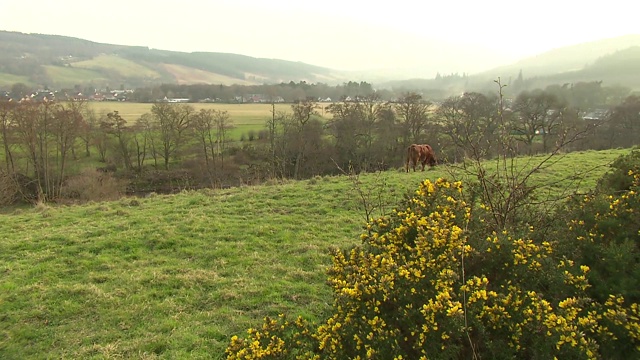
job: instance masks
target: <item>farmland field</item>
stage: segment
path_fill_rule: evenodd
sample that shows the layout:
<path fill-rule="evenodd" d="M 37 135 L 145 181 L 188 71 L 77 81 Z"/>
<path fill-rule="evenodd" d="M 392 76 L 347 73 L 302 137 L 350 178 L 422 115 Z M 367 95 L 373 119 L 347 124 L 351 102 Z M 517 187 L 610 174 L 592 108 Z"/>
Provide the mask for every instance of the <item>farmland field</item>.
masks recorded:
<path fill-rule="evenodd" d="M 105 69 L 118 73 L 124 77 L 143 77 L 152 79 L 156 79 L 160 78 L 160 74 L 155 71 L 124 58 L 113 55 L 104 55 L 97 56 L 89 60 L 74 62 L 72 67 L 96 70 Z"/>
<path fill-rule="evenodd" d="M 43 66 L 46 71 L 48 76 L 52 78 L 59 79 L 58 82 L 63 86 L 67 86 L 71 87 L 88 79 L 94 79 L 95 82 L 107 81 L 107 79 L 103 78 L 101 74 L 93 70 L 81 68 L 75 68 L 47 65 Z"/>
<path fill-rule="evenodd" d="M 239 140 L 241 136 L 251 131 L 257 132 L 265 128 L 266 121 L 272 117 L 272 105 L 260 103 L 238 104 L 214 103 L 189 103 L 198 111 L 201 109 L 214 109 L 220 111 L 227 111 L 234 128 L 229 134 L 232 140 Z M 97 114 L 105 114 L 109 112 L 116 111 L 129 123 L 134 123 L 143 113 L 149 113 L 153 104 L 149 103 L 113 102 L 88 102 L 90 108 L 95 110 Z M 286 104 L 280 103 L 275 105 L 276 112 L 282 112 L 291 113 L 291 104 Z M 317 110 L 319 114 L 326 114 L 326 108 L 329 104 L 322 103 Z"/>
<path fill-rule="evenodd" d="M 272 105 L 260 103 L 240 104 L 210 103 L 194 103 L 189 105 L 193 106 L 198 111 L 201 109 L 212 109 L 228 112 L 232 122 L 236 125 L 252 125 L 259 124 L 263 125 L 267 119 L 271 118 Z M 89 102 L 88 105 L 98 113 L 116 111 L 126 120 L 130 122 L 134 121 L 143 114 L 149 112 L 153 104 L 149 103 L 113 102 Z M 275 105 L 276 112 L 291 112 L 291 104 L 280 103 Z M 318 109 L 319 113 L 324 114 L 329 104 L 321 104 L 322 108 Z"/>
<path fill-rule="evenodd" d="M 264 316 L 273 316 L 283 312 L 313 320 L 321 320 L 330 309 L 332 298 L 325 271 L 331 260 L 327 250 L 331 247 L 347 247 L 357 244 L 365 222 L 361 199 L 355 190 L 353 180 L 344 175 L 250 187 L 184 192 L 179 194 L 72 206 L 41 205 L 0 215 L 0 359 L 90 358 L 182 358 L 221 359 L 230 338 L 260 324 Z M 546 184 L 556 195 L 568 189 L 583 190 L 592 188 L 612 160 L 629 150 L 571 153 L 536 174 L 532 180 L 538 184 Z M 432 170 L 407 174 L 398 169 L 375 174 L 360 174 L 360 187 L 374 199 L 380 193 L 382 206 L 373 215 L 387 213 L 425 178 L 450 177 L 457 169 L 438 166 Z M 583 180 L 576 184 L 572 175 Z"/>
<path fill-rule="evenodd" d="M 26 76 L 22 76 L 5 73 L 0 72 L 0 86 L 8 88 L 14 84 L 18 83 L 29 84 L 31 83 L 28 77 Z"/>

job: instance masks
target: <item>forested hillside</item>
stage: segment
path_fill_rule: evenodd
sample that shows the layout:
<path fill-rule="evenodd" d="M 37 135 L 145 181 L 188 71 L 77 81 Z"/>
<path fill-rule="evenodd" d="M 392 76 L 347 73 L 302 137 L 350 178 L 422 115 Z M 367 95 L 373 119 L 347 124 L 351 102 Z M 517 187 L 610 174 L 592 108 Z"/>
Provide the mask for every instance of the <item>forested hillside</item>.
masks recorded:
<path fill-rule="evenodd" d="M 61 36 L 0 31 L 0 86 L 9 86 L 15 82 L 21 82 L 36 87 L 60 88 L 91 84 L 98 89 L 107 86 L 114 88 L 122 86 L 129 88 L 165 83 L 214 83 L 227 85 L 236 84 L 256 84 L 298 81 L 338 83 L 348 79 L 340 72 L 317 66 L 296 62 L 274 59 L 261 59 L 237 54 L 217 53 L 188 53 L 129 46 L 105 44 L 74 38 Z"/>

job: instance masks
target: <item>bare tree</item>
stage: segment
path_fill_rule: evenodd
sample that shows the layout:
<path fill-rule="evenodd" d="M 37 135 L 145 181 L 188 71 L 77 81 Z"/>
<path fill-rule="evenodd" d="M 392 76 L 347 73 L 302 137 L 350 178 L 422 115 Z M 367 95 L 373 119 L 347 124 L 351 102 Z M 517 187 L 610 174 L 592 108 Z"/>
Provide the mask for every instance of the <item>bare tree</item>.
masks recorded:
<path fill-rule="evenodd" d="M 52 103 L 44 103 L 22 102 L 15 110 L 14 114 L 15 128 L 18 142 L 21 149 L 27 156 L 27 174 L 29 164 L 32 166 L 37 188 L 39 201 L 46 201 L 46 194 L 53 194 L 52 187 L 54 185 L 49 175 L 49 149 L 51 142 L 50 130 L 52 118 L 51 109 Z"/>
<path fill-rule="evenodd" d="M 72 150 L 78 135 L 79 131 L 84 125 L 84 119 L 82 114 L 85 104 L 82 102 L 70 102 L 63 105 L 59 105 L 54 108 L 52 116 L 51 133 L 54 138 L 56 149 L 56 158 L 57 170 L 55 174 L 57 181 L 54 191 L 54 196 L 59 198 L 62 185 L 65 179 L 67 161 L 69 154 Z M 44 155 L 48 157 L 49 153 Z"/>
<path fill-rule="evenodd" d="M 375 125 L 373 129 L 374 133 L 374 142 L 372 146 L 379 154 L 378 159 L 382 168 L 387 164 L 395 163 L 400 158 L 404 159 L 405 150 L 406 148 L 401 141 L 402 135 L 402 127 L 397 118 L 393 104 L 387 102 L 378 104 L 375 109 L 376 121 Z"/>
<path fill-rule="evenodd" d="M 152 123 L 151 114 L 147 113 L 140 116 L 132 127 L 133 133 L 133 141 L 136 160 L 136 166 L 138 173 L 143 170 L 145 160 L 150 148 Z"/>
<path fill-rule="evenodd" d="M 476 148 L 483 143 L 474 143 L 464 144 L 471 150 L 467 152 L 470 165 L 462 168 L 464 180 L 472 186 L 472 191 L 479 200 L 482 205 L 489 209 L 490 217 L 484 221 L 497 232 L 509 226 L 528 225 L 545 226 L 546 217 L 538 216 L 540 212 L 551 212 L 560 202 L 562 195 L 553 195 L 550 191 L 545 193 L 545 189 L 557 185 L 558 180 L 553 178 L 552 183 L 532 184 L 531 180 L 533 175 L 561 158 L 562 150 L 569 146 L 587 133 L 585 129 L 578 129 L 571 131 L 565 129 L 559 133 L 552 149 L 542 157 L 521 157 L 516 159 L 518 138 L 512 134 L 512 124 L 503 102 L 503 90 L 505 86 L 498 79 L 496 82 L 499 89 L 499 100 L 494 110 L 496 122 L 494 142 L 496 146 L 497 156 L 490 161 L 485 161 L 482 155 L 483 151 Z M 566 174 L 564 180 L 582 178 L 577 174 Z M 450 174 L 455 177 L 455 173 Z"/>
<path fill-rule="evenodd" d="M 14 160 L 12 150 L 14 144 L 13 133 L 15 123 L 13 119 L 15 107 L 17 106 L 17 103 L 13 101 L 0 100 L 0 134 L 3 145 L 5 162 L 7 173 L 14 173 Z"/>
<path fill-rule="evenodd" d="M 230 120 L 230 114 L 226 111 L 218 111 L 214 113 L 214 122 L 216 130 L 216 144 L 217 146 L 216 153 L 219 154 L 221 162 L 221 169 L 224 170 L 224 156 L 227 145 L 227 138 L 228 132 L 232 127 Z"/>
<path fill-rule="evenodd" d="M 341 169 L 349 166 L 355 171 L 367 170 L 375 162 L 372 149 L 374 142 L 374 135 L 378 118 L 377 110 L 378 105 L 375 101 L 379 98 L 375 95 L 359 97 L 356 101 L 352 102 L 334 103 L 329 106 L 328 112 L 332 114 L 332 120 L 328 122 L 328 127 L 335 140 L 336 155 L 337 157 L 336 161 Z"/>
<path fill-rule="evenodd" d="M 405 147 L 412 143 L 421 143 L 423 134 L 429 120 L 429 109 L 432 104 L 428 101 L 423 100 L 422 96 L 416 93 L 407 93 L 398 100 L 396 104 L 396 112 L 404 126 L 404 145 Z"/>
<path fill-rule="evenodd" d="M 97 129 L 99 128 L 99 117 L 94 110 L 87 106 L 83 108 L 83 114 L 84 122 L 82 126 L 78 132 L 78 138 L 83 142 L 84 146 L 85 153 L 85 157 L 91 157 L 91 152 L 90 145 L 92 145 L 94 137 L 96 136 Z"/>
<path fill-rule="evenodd" d="M 183 104 L 156 103 L 151 107 L 151 112 L 155 118 L 159 133 L 160 150 L 159 154 L 164 160 L 164 165 L 165 169 L 169 169 L 169 164 L 171 159 L 176 156 L 182 145 L 185 138 L 185 133 L 189 127 L 191 117 L 195 110 L 192 106 Z"/>
<path fill-rule="evenodd" d="M 201 148 L 202 152 L 201 152 L 204 157 L 206 170 L 210 177 L 215 177 L 216 144 L 214 139 L 214 135 L 217 131 L 215 122 L 217 110 L 209 109 L 201 109 L 198 113 L 194 114 L 191 124 L 195 136 Z"/>
<path fill-rule="evenodd" d="M 311 99 L 306 99 L 308 100 L 299 101 L 291 106 L 293 114 L 292 116 L 293 124 L 298 135 L 296 143 L 296 154 L 294 164 L 293 178 L 299 179 L 300 167 L 305 155 L 307 148 L 307 144 L 303 136 L 307 126 L 313 115 L 317 115 L 317 103 Z"/>
<path fill-rule="evenodd" d="M 639 144 L 640 132 L 640 96 L 633 95 L 626 98 L 623 102 L 612 109 L 609 119 L 609 133 L 612 140 L 611 145 L 623 147 L 630 147 Z"/>
<path fill-rule="evenodd" d="M 530 92 L 526 91 L 519 94 L 514 103 L 514 107 L 515 115 L 513 125 L 514 130 L 518 133 L 519 139 L 527 145 L 530 153 L 534 153 L 533 146 L 534 139 L 539 135 L 545 136 L 545 132 L 551 133 L 559 124 L 561 117 L 561 109 L 564 107 L 556 95 L 540 90 Z M 546 152 L 546 141 L 543 146 Z"/>
<path fill-rule="evenodd" d="M 88 123 L 89 129 L 87 130 L 91 131 L 91 135 L 84 135 L 90 138 L 91 143 L 95 146 L 98 152 L 98 158 L 100 162 L 107 162 L 107 156 L 109 145 L 109 135 L 104 128 L 99 125 L 102 123 L 108 121 L 107 114 L 106 112 L 102 112 L 97 118 L 91 118 Z M 97 121 L 94 124 L 93 121 Z"/>
<path fill-rule="evenodd" d="M 461 96 L 454 96 L 447 99 L 436 110 L 442 130 L 455 148 L 453 156 L 454 163 L 469 157 L 487 158 L 491 156 L 495 151 L 497 136 L 498 122 L 496 114 L 497 99 L 480 93 L 466 93 Z"/>
<path fill-rule="evenodd" d="M 287 113 L 275 110 L 275 103 L 272 103 L 271 118 L 266 121 L 266 125 L 268 133 L 271 171 L 271 177 L 285 176 L 285 161 L 283 160 L 285 140 L 284 132 L 286 128 L 286 124 L 292 121 Z"/>
<path fill-rule="evenodd" d="M 114 137 L 117 143 L 116 147 L 119 154 L 126 169 L 129 170 L 132 168 L 130 151 L 130 144 L 132 135 L 131 130 L 126 124 L 126 120 L 119 115 L 118 110 L 107 114 L 106 118 L 101 121 L 100 126 L 104 132 Z"/>

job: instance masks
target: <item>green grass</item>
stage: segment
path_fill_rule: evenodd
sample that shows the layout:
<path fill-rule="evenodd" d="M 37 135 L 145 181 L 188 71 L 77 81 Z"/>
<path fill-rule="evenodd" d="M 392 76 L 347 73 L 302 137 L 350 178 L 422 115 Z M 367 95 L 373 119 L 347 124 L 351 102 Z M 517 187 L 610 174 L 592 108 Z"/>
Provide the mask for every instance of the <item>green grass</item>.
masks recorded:
<path fill-rule="evenodd" d="M 265 129 L 265 122 L 272 117 L 272 108 L 271 104 L 254 103 L 244 104 L 202 103 L 187 104 L 192 106 L 198 111 L 201 109 L 212 109 L 220 111 L 227 111 L 230 117 L 230 121 L 234 128 L 230 130 L 228 135 L 231 140 L 240 140 L 241 136 L 246 135 L 251 131 L 258 132 Z M 95 110 L 96 114 L 105 114 L 109 112 L 118 111 L 121 116 L 130 124 L 135 122 L 142 114 L 149 113 L 153 104 L 145 103 L 115 102 L 88 102 L 90 108 Z M 280 103 L 275 105 L 276 112 L 280 112 L 291 113 L 291 104 L 284 104 Z M 321 114 L 326 112 L 322 107 L 317 110 Z M 325 108 L 328 104 L 321 104 Z"/>
<path fill-rule="evenodd" d="M 5 73 L 0 72 L 0 87 L 3 87 L 9 89 L 11 88 L 11 86 L 17 83 L 21 83 L 27 85 L 32 85 L 32 83 L 30 79 L 26 76 L 22 76 Z"/>
<path fill-rule="evenodd" d="M 322 319 L 330 309 L 332 300 L 324 269 L 330 264 L 329 247 L 347 247 L 358 244 L 364 221 L 364 211 L 352 181 L 344 175 L 271 185 L 194 192 L 74 206 L 36 206 L 0 216 L 0 359 L 93 358 L 193 358 L 220 359 L 230 337 L 260 324 L 263 317 L 284 312 L 314 320 Z M 433 170 L 406 174 L 399 169 L 377 174 L 362 174 L 359 179 L 371 202 L 380 191 L 383 179 L 387 184 L 382 193 L 386 212 L 408 192 L 416 189 L 420 181 L 445 176 L 448 170 L 440 165 Z M 629 150 L 573 153 L 535 176 L 538 183 L 570 175 L 576 170 L 592 169 L 581 186 L 589 189 L 606 170 L 605 165 Z"/>
<path fill-rule="evenodd" d="M 198 69 L 187 66 L 175 64 L 162 64 L 161 66 L 175 78 L 179 84 L 195 84 L 199 83 L 206 84 L 239 85 L 243 86 L 256 85 L 260 85 L 260 82 L 244 80 L 208 71 Z"/>
<path fill-rule="evenodd" d="M 240 104 L 212 103 L 190 103 L 189 105 L 195 108 L 196 112 L 202 109 L 211 109 L 221 111 L 227 111 L 233 124 L 237 126 L 263 124 L 272 117 L 272 108 L 271 104 L 256 103 Z M 88 105 L 98 113 L 106 113 L 116 111 L 128 122 L 135 122 L 142 114 L 150 112 L 153 104 L 149 103 L 115 102 L 89 102 Z M 291 104 L 286 104 L 280 103 L 275 105 L 276 112 L 282 112 L 291 113 Z M 322 113 L 322 108 L 318 110 Z"/>
<path fill-rule="evenodd" d="M 96 70 L 107 70 L 115 72 L 125 77 L 133 77 L 138 78 L 142 77 L 152 79 L 157 79 L 161 77 L 159 73 L 145 66 L 136 63 L 127 59 L 114 55 L 108 55 L 104 54 L 93 58 L 89 60 L 81 61 L 72 63 L 72 66 L 76 68 L 80 68 Z"/>
<path fill-rule="evenodd" d="M 44 67 L 48 76 L 52 79 L 55 79 L 56 84 L 62 87 L 72 87 L 78 84 L 85 83 L 89 79 L 96 82 L 105 82 L 109 81 L 98 72 L 93 70 L 80 68 L 66 67 L 50 65 L 45 65 Z"/>

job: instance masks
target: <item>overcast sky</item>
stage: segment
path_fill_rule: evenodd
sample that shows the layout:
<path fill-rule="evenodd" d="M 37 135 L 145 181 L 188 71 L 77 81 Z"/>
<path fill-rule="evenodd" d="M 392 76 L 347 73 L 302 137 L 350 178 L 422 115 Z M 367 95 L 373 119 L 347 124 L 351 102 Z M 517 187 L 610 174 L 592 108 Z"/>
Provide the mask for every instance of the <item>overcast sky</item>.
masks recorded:
<path fill-rule="evenodd" d="M 473 59 L 478 63 L 500 59 L 504 64 L 558 47 L 629 34 L 640 34 L 640 23 L 634 0 L 579 1 L 551 0 L 520 1 L 506 0 L 411 1 L 287 0 L 171 0 L 111 0 L 107 1 L 37 0 L 24 1 L 0 0 L 0 30 L 70 36 L 102 43 L 143 46 L 160 49 L 189 52 L 197 51 L 234 53 L 252 56 L 297 61 L 344 70 L 360 70 L 391 67 L 399 65 L 418 66 L 421 60 L 449 47 L 493 50 L 491 58 L 459 59 L 462 65 Z"/>

